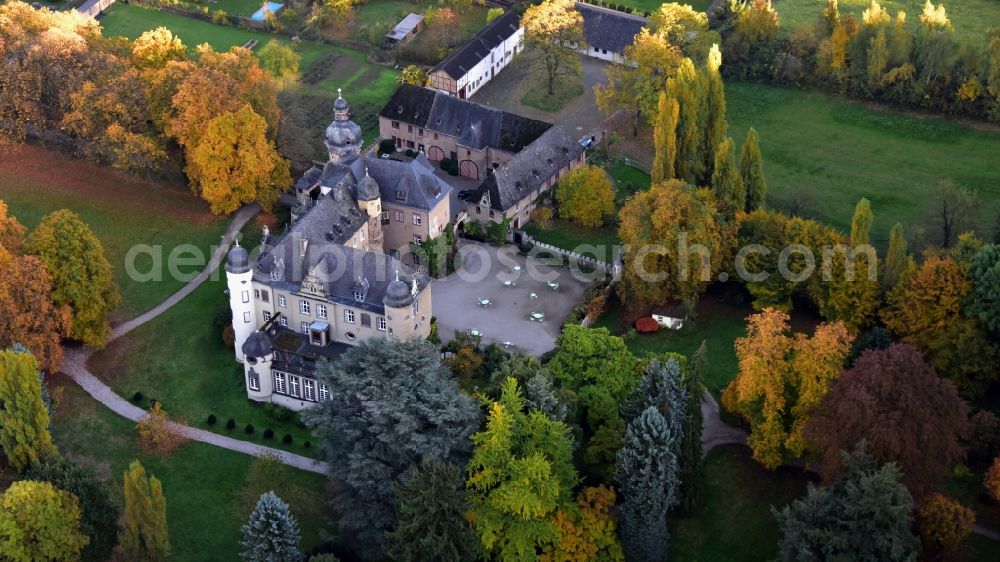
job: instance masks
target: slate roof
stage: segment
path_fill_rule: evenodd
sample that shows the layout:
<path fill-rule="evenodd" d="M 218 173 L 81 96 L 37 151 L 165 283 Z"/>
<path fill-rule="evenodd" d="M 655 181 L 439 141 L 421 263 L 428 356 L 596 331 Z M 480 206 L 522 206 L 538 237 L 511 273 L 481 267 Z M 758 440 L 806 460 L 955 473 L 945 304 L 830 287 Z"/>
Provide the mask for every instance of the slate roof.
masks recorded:
<path fill-rule="evenodd" d="M 423 16 L 414 13 L 410 13 L 402 20 L 385 36 L 391 39 L 398 41 L 402 39 L 416 28 L 423 20 Z"/>
<path fill-rule="evenodd" d="M 479 199 L 485 192 L 489 193 L 491 208 L 505 212 L 552 177 L 561 169 L 567 167 L 570 162 L 578 158 L 583 151 L 583 147 L 558 126 L 554 126 L 516 155 L 505 165 L 500 167 L 487 177 L 476 191 Z"/>
<path fill-rule="evenodd" d="M 516 33 L 520 26 L 519 15 L 512 11 L 507 11 L 480 31 L 466 43 L 453 52 L 431 70 L 432 73 L 439 70 L 443 71 L 456 81 L 465 75 L 481 61 L 490 54 L 491 50 Z"/>
<path fill-rule="evenodd" d="M 518 152 L 538 138 L 551 127 L 550 123 L 532 119 L 432 90 L 411 85 L 401 85 L 379 113 L 381 117 L 405 122 L 439 133 L 455 137 L 461 146 L 478 150 L 490 147 L 512 152 Z"/>
<path fill-rule="evenodd" d="M 578 2 L 574 5 L 584 18 L 584 37 L 588 47 L 606 50 L 611 53 L 620 53 L 628 46 L 632 44 L 634 38 L 647 22 L 644 17 L 583 3 Z"/>

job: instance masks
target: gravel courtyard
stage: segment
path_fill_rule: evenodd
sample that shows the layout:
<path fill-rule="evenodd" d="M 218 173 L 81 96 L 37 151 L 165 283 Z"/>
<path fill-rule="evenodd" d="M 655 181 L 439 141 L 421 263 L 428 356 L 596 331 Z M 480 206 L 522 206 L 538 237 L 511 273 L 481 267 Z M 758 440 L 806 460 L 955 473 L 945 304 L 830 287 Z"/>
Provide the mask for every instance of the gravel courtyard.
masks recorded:
<path fill-rule="evenodd" d="M 539 260 L 519 255 L 515 246 L 494 247 L 462 240 L 459 246 L 462 267 L 455 273 L 432 283 L 433 310 L 438 322 L 440 336 L 445 343 L 454 338 L 455 331 L 478 330 L 484 343 L 512 344 L 510 349 L 538 356 L 553 348 L 563 321 L 591 283 L 590 279 L 581 272 L 552 267 Z M 532 313 L 543 313 L 544 321 L 531 320 Z M 491 301 L 487 307 L 478 304 L 483 299 Z M 557 290 L 549 286 L 549 282 L 559 283 Z M 512 286 L 505 286 L 503 281 L 510 281 Z M 531 298 L 533 292 L 537 298 Z"/>

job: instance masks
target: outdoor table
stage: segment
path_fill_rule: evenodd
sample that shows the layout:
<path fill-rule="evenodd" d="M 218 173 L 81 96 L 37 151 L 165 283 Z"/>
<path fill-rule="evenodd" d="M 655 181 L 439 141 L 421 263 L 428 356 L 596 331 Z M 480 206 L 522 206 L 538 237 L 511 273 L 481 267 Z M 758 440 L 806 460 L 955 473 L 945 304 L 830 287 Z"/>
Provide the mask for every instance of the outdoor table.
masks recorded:
<path fill-rule="evenodd" d="M 510 287 L 514 286 L 514 282 L 511 280 L 504 280 L 501 284 L 505 287 Z"/>
<path fill-rule="evenodd" d="M 481 335 L 481 334 L 478 330 L 474 329 L 470 329 L 472 330 L 469 330 L 469 335 L 472 336 L 477 337 Z"/>
<path fill-rule="evenodd" d="M 520 272 L 522 268 L 520 267 L 522 266 L 516 265 L 518 266 L 515 266 L 511 269 L 515 272 Z"/>
<path fill-rule="evenodd" d="M 536 293 L 532 292 L 529 295 L 529 299 L 537 299 L 538 297 L 538 295 Z"/>
<path fill-rule="evenodd" d="M 551 282 L 552 281 L 548 282 L 548 284 L 549 287 L 554 290 L 558 290 L 560 285 L 559 284 L 558 282 Z"/>
<path fill-rule="evenodd" d="M 491 299 L 482 298 L 478 299 L 477 303 L 481 306 L 483 307 L 487 307 L 491 305 L 493 303 L 489 300 Z"/>
<path fill-rule="evenodd" d="M 544 320 L 544 313 L 534 312 L 530 315 L 531 320 L 536 321 L 540 321 Z"/>

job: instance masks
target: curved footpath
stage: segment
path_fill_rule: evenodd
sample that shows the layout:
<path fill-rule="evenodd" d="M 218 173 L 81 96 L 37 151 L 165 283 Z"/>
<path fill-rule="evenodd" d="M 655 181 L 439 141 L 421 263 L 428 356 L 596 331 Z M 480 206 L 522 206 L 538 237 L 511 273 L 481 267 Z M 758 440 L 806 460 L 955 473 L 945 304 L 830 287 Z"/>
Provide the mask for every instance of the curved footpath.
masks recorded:
<path fill-rule="evenodd" d="M 243 208 L 234 215 L 226 232 L 207 265 L 194 279 L 153 309 L 114 328 L 108 342 L 117 339 L 155 318 L 182 300 L 200 286 L 224 260 L 229 248 L 242 228 L 260 211 L 256 204 Z M 70 377 L 96 400 L 119 415 L 133 421 L 137 421 L 146 415 L 146 411 L 136 406 L 117 394 L 89 371 L 87 362 L 95 350 L 80 346 L 64 348 L 64 360 L 61 371 Z M 237 452 L 254 456 L 270 455 L 280 459 L 284 464 L 303 470 L 326 475 L 329 467 L 327 463 L 277 449 L 231 438 L 224 435 L 172 422 L 172 429 L 187 438 Z"/>

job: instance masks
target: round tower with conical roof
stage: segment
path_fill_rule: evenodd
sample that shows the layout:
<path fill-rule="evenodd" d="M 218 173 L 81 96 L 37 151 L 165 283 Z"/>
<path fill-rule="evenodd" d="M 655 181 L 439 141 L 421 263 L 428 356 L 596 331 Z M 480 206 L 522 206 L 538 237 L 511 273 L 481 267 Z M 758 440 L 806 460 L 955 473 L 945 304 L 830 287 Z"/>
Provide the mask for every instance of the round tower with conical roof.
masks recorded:
<path fill-rule="evenodd" d="M 326 129 L 324 143 L 328 151 L 330 162 L 346 164 L 359 157 L 363 141 L 362 131 L 359 126 L 350 119 L 350 106 L 342 96 L 342 92 L 338 88 L 338 97 L 334 104 L 334 120 Z"/>
<path fill-rule="evenodd" d="M 413 308 L 414 299 L 415 295 L 410 286 L 405 281 L 401 280 L 397 271 L 395 275 L 395 279 L 388 284 L 383 300 L 387 324 L 391 335 L 400 339 L 406 339 L 412 336 L 416 330 Z"/>
<path fill-rule="evenodd" d="M 356 199 L 358 206 L 368 214 L 368 230 L 369 250 L 378 253 L 384 253 L 383 244 L 383 237 L 381 217 L 382 212 L 381 203 L 380 188 L 375 179 L 370 176 L 369 171 L 366 164 L 364 176 L 358 181 Z"/>
<path fill-rule="evenodd" d="M 253 275 L 249 252 L 245 248 L 241 247 L 237 241 L 227 255 L 226 274 L 230 305 L 232 313 L 232 324 L 236 359 L 240 362 L 244 361 L 243 345 L 256 328 L 255 323 L 256 318 L 252 282 Z"/>

